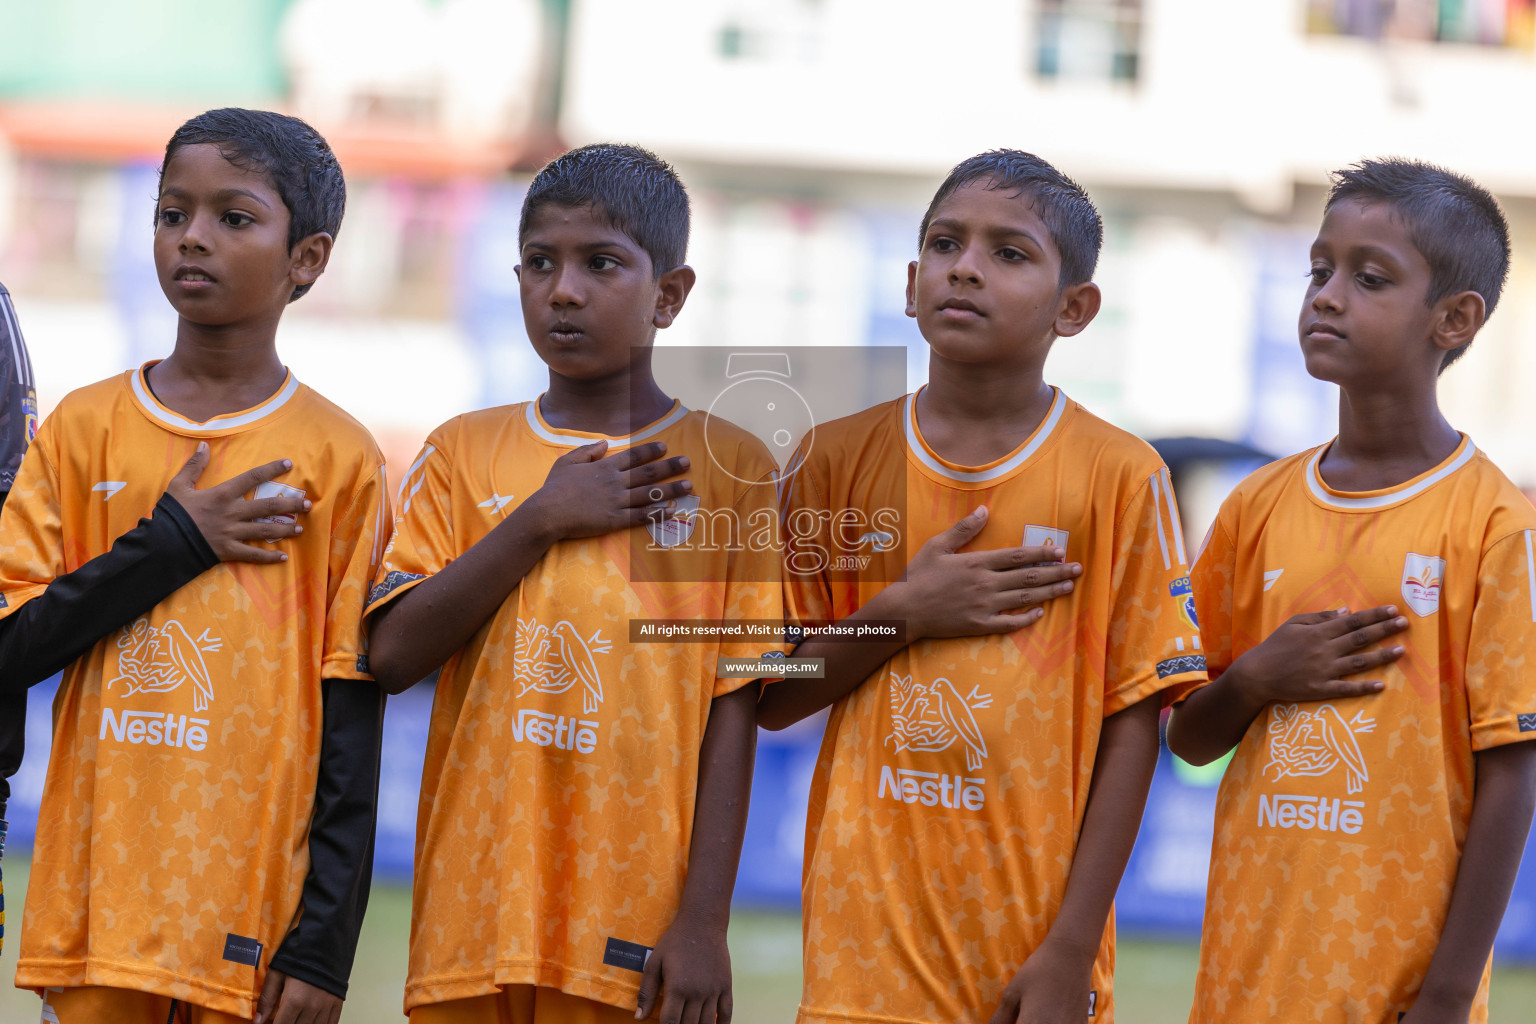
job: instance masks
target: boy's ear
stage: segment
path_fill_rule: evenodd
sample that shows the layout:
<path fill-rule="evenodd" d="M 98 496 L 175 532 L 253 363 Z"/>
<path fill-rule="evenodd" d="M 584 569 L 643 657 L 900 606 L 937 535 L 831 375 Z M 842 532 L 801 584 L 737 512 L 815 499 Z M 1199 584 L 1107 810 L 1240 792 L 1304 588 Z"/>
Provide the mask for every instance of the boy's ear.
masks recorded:
<path fill-rule="evenodd" d="M 911 261 L 908 266 L 905 314 L 909 317 L 917 317 L 915 284 L 918 268 L 918 261 Z"/>
<path fill-rule="evenodd" d="M 1431 339 L 1436 348 L 1443 352 L 1461 348 L 1470 343 L 1484 324 L 1486 317 L 1486 306 L 1483 296 L 1475 291 L 1468 290 L 1449 296 L 1437 303 L 1431 325 Z"/>
<path fill-rule="evenodd" d="M 687 265 L 682 265 L 663 273 L 657 282 L 656 303 L 651 322 L 657 329 L 665 329 L 675 321 L 696 281 L 695 271 Z"/>
<path fill-rule="evenodd" d="M 1088 326 L 1100 310 L 1102 295 L 1097 285 L 1091 281 L 1069 286 L 1062 291 L 1057 314 L 1053 329 L 1057 337 L 1070 337 L 1079 333 Z"/>
<path fill-rule="evenodd" d="M 290 273 L 290 280 L 296 286 L 312 285 L 325 271 L 333 245 L 333 237 L 327 232 L 318 232 L 298 241 L 290 251 L 291 260 Z"/>

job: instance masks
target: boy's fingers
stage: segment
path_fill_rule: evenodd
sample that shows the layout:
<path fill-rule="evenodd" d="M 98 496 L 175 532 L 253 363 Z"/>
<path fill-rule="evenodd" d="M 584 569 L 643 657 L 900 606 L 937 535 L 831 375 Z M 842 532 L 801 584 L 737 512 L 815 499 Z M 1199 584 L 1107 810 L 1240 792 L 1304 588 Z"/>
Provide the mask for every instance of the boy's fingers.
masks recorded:
<path fill-rule="evenodd" d="M 663 986 L 660 997 L 660 1007 L 656 1017 L 661 1024 L 681 1024 L 682 1011 L 686 1008 L 686 1004 L 680 1006 L 672 991 L 670 986 Z"/>
<path fill-rule="evenodd" d="M 621 471 L 628 471 L 661 458 L 666 452 L 666 445 L 661 442 L 648 442 L 648 443 L 631 448 L 614 456 L 616 467 Z"/>
<path fill-rule="evenodd" d="M 627 507 L 643 507 L 662 503 L 690 493 L 692 485 L 690 480 L 677 480 L 645 486 L 631 487 L 627 493 L 625 500 Z"/>
<path fill-rule="evenodd" d="M 1332 622 L 1339 618 L 1338 612 L 1333 610 L 1308 613 L 1301 613 L 1293 616 L 1287 620 L 1287 624 L 1310 626 Z"/>
<path fill-rule="evenodd" d="M 1348 651 L 1367 647 L 1407 629 L 1409 624 L 1407 618 L 1399 616 L 1391 619 L 1358 629 L 1341 637 L 1337 642 L 1341 651 Z"/>
<path fill-rule="evenodd" d="M 1334 637 L 1340 637 L 1380 622 L 1398 617 L 1398 608 L 1389 605 L 1367 609 L 1349 614 L 1336 616 L 1329 630 Z"/>
<path fill-rule="evenodd" d="M 194 453 L 173 478 L 168 489 L 177 488 L 189 490 L 194 489 L 196 484 L 206 467 L 209 459 L 209 447 L 206 442 L 199 442 Z"/>
<path fill-rule="evenodd" d="M 243 521 L 228 527 L 229 534 L 239 541 L 258 540 L 279 540 L 302 533 L 304 528 L 298 524 Z"/>
<path fill-rule="evenodd" d="M 1335 662 L 1334 671 L 1339 675 L 1353 675 L 1379 667 L 1398 660 L 1406 650 L 1400 645 L 1367 652 L 1360 652 L 1342 657 Z"/>
<path fill-rule="evenodd" d="M 984 623 L 988 633 L 996 634 L 1013 632 L 1034 624 L 1045 614 L 1038 605 L 1024 612 L 1015 614 L 1004 614 L 994 615 Z"/>
<path fill-rule="evenodd" d="M 638 996 L 635 1019 L 642 1020 L 649 1016 L 653 1008 L 656 994 L 660 981 L 661 958 L 653 951 L 647 958 L 642 974 L 642 981 Z"/>
<path fill-rule="evenodd" d="M 677 456 L 669 459 L 649 462 L 625 471 L 623 477 L 624 485 L 633 488 L 677 476 L 687 470 L 692 462 L 685 456 Z"/>
<path fill-rule="evenodd" d="M 578 447 L 557 459 L 556 463 L 563 463 L 567 464 L 592 462 L 601 459 L 607 451 L 608 445 L 608 440 L 600 440 L 589 444 Z"/>
<path fill-rule="evenodd" d="M 272 480 L 292 469 L 292 460 L 282 459 L 243 472 L 218 485 L 218 489 L 235 497 L 254 490 L 258 484 Z"/>
<path fill-rule="evenodd" d="M 221 560 L 227 562 L 246 562 L 258 564 L 273 564 L 286 561 L 288 557 L 286 553 L 272 549 L 260 548 L 241 543 L 236 543 L 231 546 L 230 550 L 224 553 Z"/>
<path fill-rule="evenodd" d="M 987 522 L 988 511 L 984 505 L 979 507 L 930 540 L 928 544 L 940 550 L 953 553 L 976 536 Z"/>
<path fill-rule="evenodd" d="M 1039 587 L 1076 579 L 1080 574 L 1080 566 L 1074 563 L 1054 563 L 1046 565 L 1032 565 L 999 571 L 994 576 L 989 578 L 988 582 L 999 591 L 1013 590 L 1031 587 Z"/>
<path fill-rule="evenodd" d="M 719 1018 L 718 1011 L 719 1001 L 717 997 L 708 999 L 701 1003 L 701 1011 L 698 1017 L 700 1024 L 718 1024 Z"/>
<path fill-rule="evenodd" d="M 242 514 L 252 520 L 259 518 L 280 515 L 297 515 L 308 511 L 312 504 L 306 499 L 287 496 L 258 499 L 248 501 L 241 510 Z"/>
<path fill-rule="evenodd" d="M 716 1019 L 717 1024 L 730 1024 L 733 1013 L 733 998 L 731 992 L 728 990 L 721 994 L 717 1004 Z"/>
<path fill-rule="evenodd" d="M 1327 682 L 1315 699 L 1334 699 L 1369 695 L 1381 692 L 1385 687 L 1384 681 L 1376 680 L 1349 680 L 1335 679 Z"/>
<path fill-rule="evenodd" d="M 272 1013 L 277 1004 L 286 976 L 279 971 L 269 970 L 263 985 L 256 1009 L 255 1022 L 267 1022 L 271 1020 Z"/>
<path fill-rule="evenodd" d="M 1039 586 L 1022 588 L 999 593 L 996 605 L 999 612 L 1019 609 L 1041 605 L 1049 601 L 1069 595 L 1074 588 L 1073 582 L 1068 580 Z"/>

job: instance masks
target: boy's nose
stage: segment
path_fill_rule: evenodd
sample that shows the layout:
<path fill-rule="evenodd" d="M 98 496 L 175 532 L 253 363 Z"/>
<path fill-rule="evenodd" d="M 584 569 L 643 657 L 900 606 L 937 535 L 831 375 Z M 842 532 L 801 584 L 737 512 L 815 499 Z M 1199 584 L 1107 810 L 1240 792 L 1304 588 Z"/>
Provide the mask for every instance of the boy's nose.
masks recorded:
<path fill-rule="evenodd" d="M 561 306 L 579 306 L 583 304 L 580 292 L 577 286 L 577 275 L 563 268 L 556 273 L 552 285 L 550 300 L 552 305 Z"/>

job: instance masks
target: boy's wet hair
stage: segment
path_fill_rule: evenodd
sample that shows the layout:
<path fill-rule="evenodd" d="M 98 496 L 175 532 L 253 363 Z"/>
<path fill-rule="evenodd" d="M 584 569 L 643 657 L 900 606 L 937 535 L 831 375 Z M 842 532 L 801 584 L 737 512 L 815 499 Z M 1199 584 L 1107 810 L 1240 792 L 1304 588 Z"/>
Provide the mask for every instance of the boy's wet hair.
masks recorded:
<path fill-rule="evenodd" d="M 985 189 L 1011 192 L 1013 198 L 1026 197 L 1048 229 L 1061 258 L 1060 288 L 1091 281 L 1103 240 L 1102 218 L 1083 188 L 1046 161 L 1028 152 L 999 148 L 979 154 L 957 164 L 938 189 L 922 219 L 919 236 L 919 250 L 924 245 L 929 224 L 940 204 L 961 188 L 976 182 L 985 182 Z"/>
<path fill-rule="evenodd" d="M 235 108 L 221 108 L 202 113 L 180 126 L 168 142 L 160 172 L 161 186 L 166 168 L 176 153 L 187 145 L 214 144 L 222 156 L 236 166 L 266 174 L 290 213 L 288 244 L 290 250 L 301 240 L 321 231 L 336 238 L 344 215 L 346 188 L 342 170 L 328 143 L 316 130 L 298 118 L 272 112 Z M 295 286 L 290 302 L 306 293 L 312 285 Z"/>
<path fill-rule="evenodd" d="M 1399 158 L 1364 161 L 1333 173 L 1325 213 L 1341 202 L 1388 203 L 1407 228 L 1412 243 L 1428 262 L 1432 275 L 1425 305 L 1431 306 L 1447 296 L 1465 291 L 1476 291 L 1485 301 L 1485 316 L 1491 316 L 1507 278 L 1511 252 L 1508 225 L 1498 203 L 1490 193 L 1466 177 L 1432 164 Z M 1468 345 L 1446 352 L 1441 365 L 1442 371 L 1462 356 Z"/>
<path fill-rule="evenodd" d="M 690 204 L 688 194 L 672 166 L 648 150 L 634 145 L 602 143 L 571 150 L 547 164 L 535 177 L 524 198 L 519 225 L 519 245 L 524 242 L 533 215 L 544 206 L 579 208 L 589 207 L 638 244 L 649 255 L 655 277 L 684 264 L 690 228 Z"/>

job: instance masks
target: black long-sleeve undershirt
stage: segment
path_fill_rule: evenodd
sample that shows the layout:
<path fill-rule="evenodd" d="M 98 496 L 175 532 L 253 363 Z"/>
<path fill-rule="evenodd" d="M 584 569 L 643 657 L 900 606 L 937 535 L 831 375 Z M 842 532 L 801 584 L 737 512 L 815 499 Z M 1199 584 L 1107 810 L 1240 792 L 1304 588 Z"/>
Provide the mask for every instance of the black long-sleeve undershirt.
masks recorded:
<path fill-rule="evenodd" d="M 157 504 L 151 517 L 117 539 L 110 550 L 51 582 L 45 590 L 0 622 L 0 817 L 10 793 L 8 781 L 23 759 L 26 688 L 45 680 L 88 652 L 100 639 L 145 613 L 219 561 L 186 510 L 167 493 Z M 371 883 L 384 698 L 377 685 L 366 680 L 322 680 L 322 746 L 309 839 L 310 867 L 305 881 L 300 919 L 273 956 L 270 966 L 344 999 Z"/>

